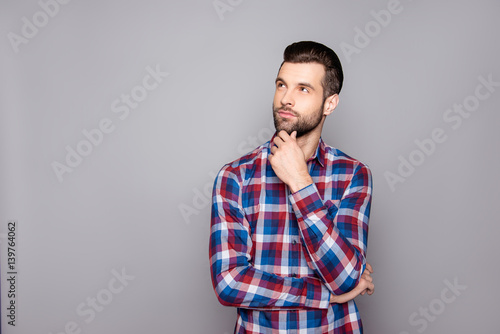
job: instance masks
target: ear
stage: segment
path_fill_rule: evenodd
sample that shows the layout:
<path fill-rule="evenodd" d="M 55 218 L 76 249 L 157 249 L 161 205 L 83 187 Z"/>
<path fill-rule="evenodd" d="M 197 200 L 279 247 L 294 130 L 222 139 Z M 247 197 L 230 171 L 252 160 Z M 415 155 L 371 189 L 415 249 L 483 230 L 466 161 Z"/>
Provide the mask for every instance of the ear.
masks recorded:
<path fill-rule="evenodd" d="M 337 106 L 339 102 L 339 96 L 338 94 L 334 94 L 330 96 L 325 100 L 323 111 L 323 115 L 327 116 L 333 112 L 333 111 Z"/>

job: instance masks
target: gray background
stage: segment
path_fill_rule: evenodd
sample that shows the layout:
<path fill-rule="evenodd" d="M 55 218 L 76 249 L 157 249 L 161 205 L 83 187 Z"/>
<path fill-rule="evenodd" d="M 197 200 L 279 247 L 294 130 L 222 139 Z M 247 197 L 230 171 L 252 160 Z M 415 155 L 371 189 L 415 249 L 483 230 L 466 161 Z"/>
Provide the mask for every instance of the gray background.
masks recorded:
<path fill-rule="evenodd" d="M 232 333 L 236 310 L 218 305 L 209 280 L 208 243 L 210 212 L 207 193 L 211 190 L 213 175 L 223 164 L 233 160 L 270 138 L 273 129 L 270 125 L 274 80 L 285 46 L 297 40 L 315 40 L 335 48 L 342 61 L 346 78 L 340 105 L 326 123 L 323 136 L 327 143 L 370 165 L 374 175 L 374 195 L 369 237 L 368 260 L 375 268 L 376 294 L 357 298 L 367 333 L 497 333 L 499 227 L 498 204 L 500 199 L 498 165 L 500 87 L 494 87 L 482 101 L 472 97 L 482 77 L 500 83 L 500 49 L 498 41 L 500 1 L 464 1 L 401 0 L 397 9 L 382 26 L 372 13 L 387 10 L 392 1 L 117 1 L 75 1 L 59 5 L 58 12 L 45 21 L 38 1 L 0 1 L 0 108 L 1 191 L 0 208 L 2 267 L 2 325 L 4 333 L 61 333 L 69 322 L 83 333 Z M 18 284 L 16 327 L 6 326 L 6 226 L 10 219 L 18 220 L 17 242 Z M 109 119 L 114 127 L 70 173 L 65 173 L 60 183 L 52 166 L 54 161 L 64 164 L 68 146 L 74 149 L 85 137 L 81 132 L 97 128 L 103 119 Z M 138 93 L 148 66 L 170 73 L 122 120 L 110 105 L 123 94 Z M 14 48 L 9 40 L 9 32 L 22 36 L 23 16 L 32 23 L 34 14 L 40 25 L 36 34 Z M 401 157 L 418 162 L 416 167 L 391 188 L 385 175 L 397 172 Z M 416 141 L 429 139 L 434 128 L 440 128 L 446 139 L 427 154 L 419 153 Z M 457 123 L 445 119 L 450 107 L 470 102 L 471 115 Z M 110 292 L 109 283 L 115 284 L 113 270 L 132 276 L 119 292 Z M 102 301 L 91 320 L 89 297 Z M 461 285 L 455 292 L 449 289 L 446 282 Z M 363 40 L 359 32 L 367 29 L 371 35 Z"/>

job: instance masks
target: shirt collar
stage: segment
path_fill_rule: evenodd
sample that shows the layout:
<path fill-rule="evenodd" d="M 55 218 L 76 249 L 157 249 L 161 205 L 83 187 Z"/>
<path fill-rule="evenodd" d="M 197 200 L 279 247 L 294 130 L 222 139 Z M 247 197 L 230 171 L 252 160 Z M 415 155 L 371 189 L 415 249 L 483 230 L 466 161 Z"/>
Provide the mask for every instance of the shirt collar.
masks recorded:
<path fill-rule="evenodd" d="M 321 137 L 320 137 L 317 149 L 316 150 L 312 156 L 307 162 L 314 160 L 316 160 L 323 168 L 324 166 L 324 162 L 326 151 L 326 146 L 324 142 Z M 267 144 L 268 153 L 270 153 L 271 144 L 276 135 L 276 133 L 275 133 Z"/>

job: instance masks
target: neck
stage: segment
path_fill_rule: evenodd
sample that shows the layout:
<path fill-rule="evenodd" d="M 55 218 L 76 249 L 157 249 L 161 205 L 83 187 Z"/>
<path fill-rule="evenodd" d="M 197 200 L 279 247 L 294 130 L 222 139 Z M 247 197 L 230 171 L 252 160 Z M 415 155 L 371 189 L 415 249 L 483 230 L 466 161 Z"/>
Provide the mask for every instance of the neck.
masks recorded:
<path fill-rule="evenodd" d="M 316 151 L 321 135 L 324 118 L 323 121 L 314 129 L 310 132 L 298 138 L 297 139 L 297 143 L 302 150 L 304 154 L 306 161 L 310 159 Z"/>

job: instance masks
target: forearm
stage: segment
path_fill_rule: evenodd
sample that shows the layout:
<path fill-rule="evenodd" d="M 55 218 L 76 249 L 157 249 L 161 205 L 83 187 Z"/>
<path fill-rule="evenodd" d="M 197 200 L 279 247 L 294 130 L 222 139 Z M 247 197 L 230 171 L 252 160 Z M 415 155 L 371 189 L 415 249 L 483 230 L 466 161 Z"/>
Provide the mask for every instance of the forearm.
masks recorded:
<path fill-rule="evenodd" d="M 324 309 L 329 306 L 331 295 L 329 291 L 320 280 L 312 277 L 299 278 L 287 277 L 283 277 L 256 269 L 250 265 L 233 268 L 223 272 L 217 272 L 218 264 L 212 265 L 212 278 L 215 292 L 222 305 L 229 306 L 259 309 L 279 309 L 312 308 Z"/>
<path fill-rule="evenodd" d="M 365 256 L 369 210 L 371 195 L 371 182 L 369 178 L 369 171 L 365 171 L 364 175 L 365 179 L 364 186 L 359 187 L 359 177 L 353 181 L 352 188 L 346 190 L 344 197 L 340 200 L 324 203 L 315 185 L 311 185 L 291 195 L 290 199 L 297 218 L 305 248 L 309 256 L 308 261 L 309 266 L 315 271 L 334 294 L 341 294 L 352 290 L 358 283 L 366 263 Z"/>
<path fill-rule="evenodd" d="M 215 216 L 212 227 L 210 243 L 211 276 L 215 292 L 221 304 L 234 307 L 276 309 L 291 308 L 327 308 L 329 304 L 330 293 L 326 286 L 319 279 L 312 277 L 297 278 L 291 277 L 284 277 L 255 268 L 251 262 L 252 242 L 246 228 L 239 222 L 225 220 L 221 221 L 219 216 Z"/>
<path fill-rule="evenodd" d="M 312 212 L 309 216 L 297 218 L 304 244 L 309 256 L 308 265 L 319 274 L 326 285 L 334 294 L 338 295 L 352 290 L 356 285 L 363 271 L 365 263 L 365 259 L 362 253 L 340 234 L 339 230 L 334 223 L 328 220 L 326 209 L 320 209 Z"/>

